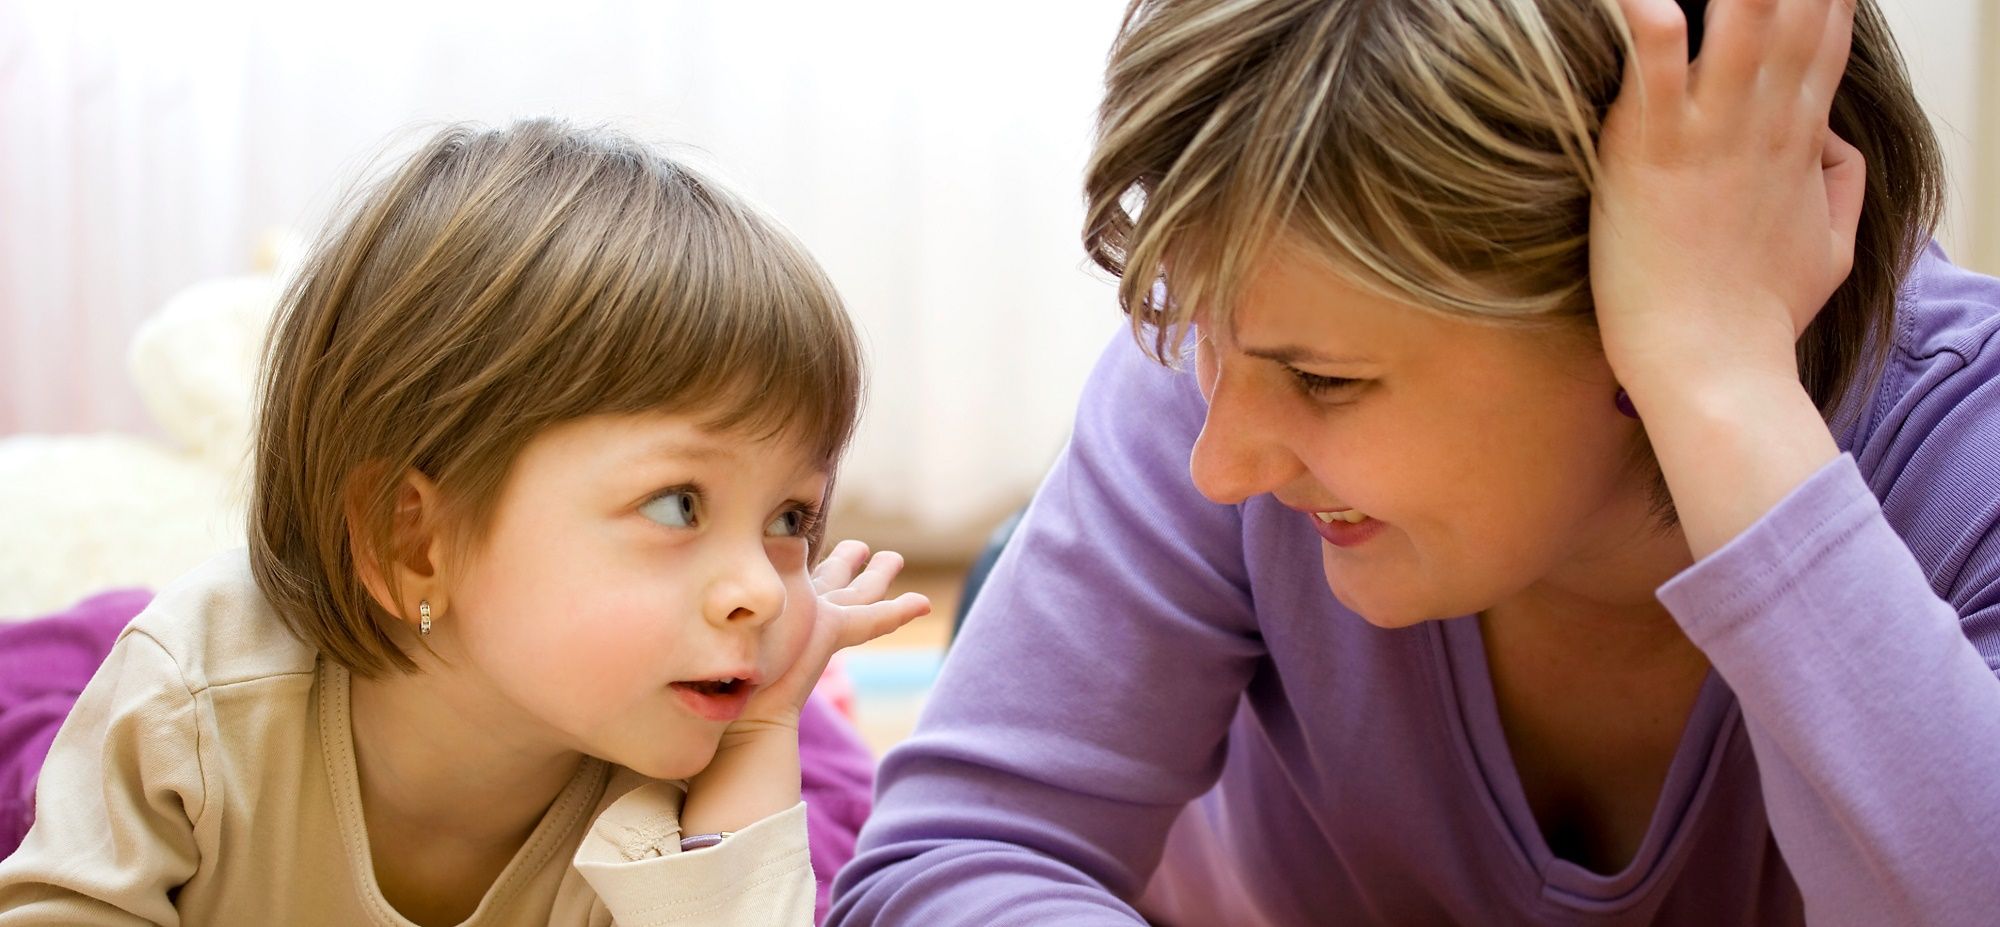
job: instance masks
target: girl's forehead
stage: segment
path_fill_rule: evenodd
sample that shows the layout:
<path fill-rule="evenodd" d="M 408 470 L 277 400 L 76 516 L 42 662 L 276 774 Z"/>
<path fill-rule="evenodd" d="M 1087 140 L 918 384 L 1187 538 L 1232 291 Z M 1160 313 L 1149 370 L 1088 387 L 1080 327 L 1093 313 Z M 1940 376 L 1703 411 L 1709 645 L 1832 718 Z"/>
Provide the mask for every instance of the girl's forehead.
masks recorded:
<path fill-rule="evenodd" d="M 656 412 L 593 416 L 556 425 L 535 439 L 545 457 L 568 458 L 574 463 L 615 472 L 675 468 L 698 468 L 711 473 L 802 480 L 830 476 L 830 462 L 819 459 L 805 443 L 784 434 L 764 435 L 745 429 L 718 429 L 699 416 L 681 413 Z"/>

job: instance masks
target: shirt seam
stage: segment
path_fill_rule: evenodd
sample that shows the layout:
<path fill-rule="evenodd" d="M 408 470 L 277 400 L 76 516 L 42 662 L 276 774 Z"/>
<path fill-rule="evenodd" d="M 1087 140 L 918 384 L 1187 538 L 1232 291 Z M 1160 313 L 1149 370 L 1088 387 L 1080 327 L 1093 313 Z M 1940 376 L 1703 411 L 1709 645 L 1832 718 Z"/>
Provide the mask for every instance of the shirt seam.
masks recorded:
<path fill-rule="evenodd" d="M 208 780 L 205 758 L 207 739 L 203 737 L 201 713 L 196 709 L 205 692 L 189 685 L 185 671 L 177 657 L 160 639 L 145 629 L 132 628 L 129 633 L 152 644 L 173 668 L 178 687 L 187 697 L 186 709 L 188 726 L 194 740 L 194 756 L 197 776 L 201 789 L 199 811 L 189 820 L 193 830 L 197 832 L 211 811 L 211 785 Z"/>

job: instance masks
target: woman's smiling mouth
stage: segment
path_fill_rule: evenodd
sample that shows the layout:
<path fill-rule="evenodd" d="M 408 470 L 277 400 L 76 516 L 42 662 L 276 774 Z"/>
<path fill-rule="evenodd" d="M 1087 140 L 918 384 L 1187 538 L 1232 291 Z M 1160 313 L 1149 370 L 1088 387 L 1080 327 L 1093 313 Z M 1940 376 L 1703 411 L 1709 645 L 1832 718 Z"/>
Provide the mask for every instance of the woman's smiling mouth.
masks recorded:
<path fill-rule="evenodd" d="M 1356 509 L 1317 510 L 1310 513 L 1315 531 L 1329 544 L 1344 548 L 1357 546 L 1375 537 L 1386 527 L 1386 523 L 1377 520 Z"/>

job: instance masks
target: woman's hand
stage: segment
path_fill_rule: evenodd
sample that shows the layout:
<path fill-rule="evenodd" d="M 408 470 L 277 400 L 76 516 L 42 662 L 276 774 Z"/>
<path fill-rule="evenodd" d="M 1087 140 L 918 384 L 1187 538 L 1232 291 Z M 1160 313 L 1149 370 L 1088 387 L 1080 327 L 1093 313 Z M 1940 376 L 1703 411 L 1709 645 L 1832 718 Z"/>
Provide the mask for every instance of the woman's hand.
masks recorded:
<path fill-rule="evenodd" d="M 1851 270 L 1865 172 L 1860 153 L 1828 130 L 1829 109 L 1847 62 L 1853 19 L 1852 0 L 1712 0 L 1699 57 L 1688 63 L 1685 20 L 1674 0 L 1621 0 L 1637 46 L 1599 139 L 1601 171 L 1590 218 L 1591 280 L 1606 357 L 1641 414 L 1697 557 L 1744 530 L 1837 451 L 1797 377 L 1796 339 Z"/>
<path fill-rule="evenodd" d="M 1730 372 L 1745 365 L 1796 375 L 1792 352 L 1796 338 L 1851 270 L 1865 169 L 1859 152 L 1828 130 L 1829 107 L 1847 62 L 1853 17 L 1851 0 L 1713 0 L 1704 46 L 1691 66 L 1687 59 L 1686 24 L 1674 0 L 1622 0 L 1638 53 L 1627 61 L 1622 91 L 1606 117 L 1598 148 L 1602 172 L 1593 205 L 1590 248 L 1592 283 L 1606 354 L 1627 389 Z"/>

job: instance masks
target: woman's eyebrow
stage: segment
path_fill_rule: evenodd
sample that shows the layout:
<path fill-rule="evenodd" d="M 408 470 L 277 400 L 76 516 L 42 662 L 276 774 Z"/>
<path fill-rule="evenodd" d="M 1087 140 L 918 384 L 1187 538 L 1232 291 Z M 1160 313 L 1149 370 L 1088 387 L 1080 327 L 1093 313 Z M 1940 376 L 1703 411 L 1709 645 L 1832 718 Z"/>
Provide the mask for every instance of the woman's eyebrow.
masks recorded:
<path fill-rule="evenodd" d="M 1307 347 L 1295 345 L 1281 345 L 1273 347 L 1243 347 L 1240 352 L 1250 356 L 1287 364 L 1299 363 L 1337 365 L 1367 363 L 1369 359 L 1361 356 L 1349 355 L 1332 355 Z"/>

